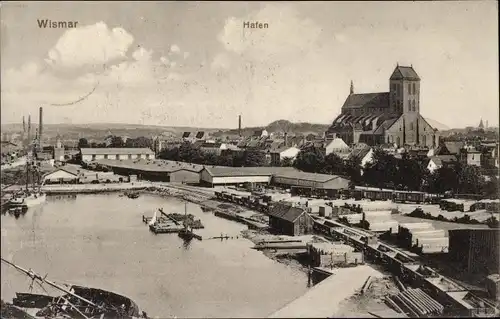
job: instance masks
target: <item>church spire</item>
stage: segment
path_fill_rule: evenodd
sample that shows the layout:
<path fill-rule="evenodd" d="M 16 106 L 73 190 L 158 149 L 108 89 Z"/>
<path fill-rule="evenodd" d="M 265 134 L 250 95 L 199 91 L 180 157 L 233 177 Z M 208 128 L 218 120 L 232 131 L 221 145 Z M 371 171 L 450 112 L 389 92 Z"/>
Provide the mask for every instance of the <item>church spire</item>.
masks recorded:
<path fill-rule="evenodd" d="M 484 128 L 482 117 L 479 124 L 479 128 L 482 129 Z"/>
<path fill-rule="evenodd" d="M 354 94 L 354 87 L 353 82 L 351 79 L 350 88 L 350 95 Z"/>

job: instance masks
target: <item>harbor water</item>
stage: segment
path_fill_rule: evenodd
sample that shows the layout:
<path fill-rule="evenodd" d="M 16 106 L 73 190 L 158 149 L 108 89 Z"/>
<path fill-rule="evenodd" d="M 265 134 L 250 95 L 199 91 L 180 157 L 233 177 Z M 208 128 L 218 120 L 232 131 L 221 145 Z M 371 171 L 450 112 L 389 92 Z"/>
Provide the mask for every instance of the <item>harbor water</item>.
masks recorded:
<path fill-rule="evenodd" d="M 145 194 L 136 199 L 131 199 L 114 194 L 87 195 L 48 197 L 47 202 L 38 207 L 30 208 L 26 214 L 17 219 L 7 214 L 1 216 L 1 256 L 25 268 L 29 268 L 55 281 L 105 289 L 130 297 L 151 317 L 260 317 L 267 316 L 307 291 L 307 275 L 295 269 L 268 259 L 261 252 L 251 249 L 253 243 L 242 238 L 240 233 L 246 226 L 216 217 L 210 212 L 203 212 L 198 205 L 187 203 L 187 211 L 201 219 L 206 229 L 194 231 L 204 237 L 203 241 L 194 240 L 187 244 L 175 234 L 162 234 L 154 235 L 142 221 L 142 215 L 151 216 L 156 208 L 163 208 L 165 212 L 184 213 L 184 202 L 178 199 Z M 31 280 L 2 262 L 1 269 L 1 299 L 10 302 L 17 292 L 28 292 Z M 240 238 L 225 240 L 207 238 L 222 234 Z M 42 289 L 35 284 L 32 292 L 43 293 Z"/>

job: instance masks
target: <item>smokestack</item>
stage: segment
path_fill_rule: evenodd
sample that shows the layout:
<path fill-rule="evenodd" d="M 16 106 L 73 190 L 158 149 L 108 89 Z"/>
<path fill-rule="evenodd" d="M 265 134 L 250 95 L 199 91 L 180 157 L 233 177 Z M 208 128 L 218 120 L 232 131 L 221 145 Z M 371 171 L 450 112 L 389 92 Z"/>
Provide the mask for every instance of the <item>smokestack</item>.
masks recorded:
<path fill-rule="evenodd" d="M 43 109 L 41 106 L 39 109 L 39 121 L 38 136 L 39 146 L 41 150 L 42 148 L 42 135 L 43 129 L 42 131 L 43 125 Z"/>
<path fill-rule="evenodd" d="M 31 140 L 31 115 L 29 115 L 28 118 L 28 125 L 27 129 L 28 137 L 28 145 L 30 145 L 32 141 Z"/>
<path fill-rule="evenodd" d="M 239 115 L 238 120 L 238 133 L 241 138 L 241 115 Z"/>
<path fill-rule="evenodd" d="M 23 133 L 26 133 L 26 127 L 25 118 L 23 115 L 22 119 L 23 127 Z"/>

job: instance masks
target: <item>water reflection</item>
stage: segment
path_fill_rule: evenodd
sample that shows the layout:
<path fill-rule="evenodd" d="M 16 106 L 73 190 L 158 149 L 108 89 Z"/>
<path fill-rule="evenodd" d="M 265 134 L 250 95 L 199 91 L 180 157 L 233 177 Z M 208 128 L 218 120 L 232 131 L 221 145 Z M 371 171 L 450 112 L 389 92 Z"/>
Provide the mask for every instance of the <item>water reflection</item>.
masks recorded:
<path fill-rule="evenodd" d="M 41 273 L 48 273 L 49 279 L 111 290 L 127 296 L 136 301 L 149 315 L 163 317 L 264 317 L 306 292 L 307 274 L 270 260 L 261 253 L 252 249 L 253 244 L 245 239 L 234 240 L 246 226 L 216 217 L 210 213 L 203 213 L 198 205 L 188 203 L 188 212 L 201 219 L 206 228 L 196 231 L 204 240 L 183 241 L 177 234 L 153 234 L 142 220 L 142 215 L 162 206 L 166 213 L 184 211 L 184 202 L 173 198 L 166 199 L 145 194 L 133 201 L 125 201 L 116 194 L 85 195 L 48 201 L 35 209 L 30 209 L 23 218 L 15 219 L 10 216 L 1 216 L 2 237 L 1 254 L 16 263 Z M 1 269 L 1 298 L 10 301 L 17 292 L 27 292 L 26 278 L 2 264 Z M 205 240 L 222 234 L 234 239 Z"/>

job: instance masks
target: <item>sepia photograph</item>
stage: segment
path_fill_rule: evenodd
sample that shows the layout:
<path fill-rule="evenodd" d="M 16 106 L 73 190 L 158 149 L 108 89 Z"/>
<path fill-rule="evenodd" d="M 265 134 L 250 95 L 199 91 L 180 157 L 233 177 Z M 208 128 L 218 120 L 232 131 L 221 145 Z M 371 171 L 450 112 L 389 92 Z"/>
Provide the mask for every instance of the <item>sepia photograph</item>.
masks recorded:
<path fill-rule="evenodd" d="M 220 318 L 381 318 L 500 317 L 499 74 L 498 1 L 488 0 L 467 1 L 4 1 L 0 2 L 1 136 L 1 312 L 1 319 Z"/>

